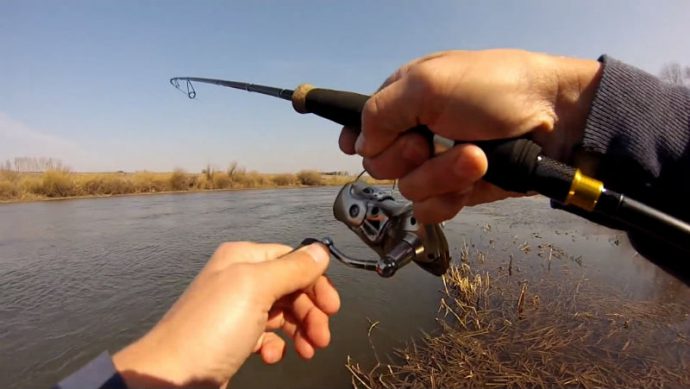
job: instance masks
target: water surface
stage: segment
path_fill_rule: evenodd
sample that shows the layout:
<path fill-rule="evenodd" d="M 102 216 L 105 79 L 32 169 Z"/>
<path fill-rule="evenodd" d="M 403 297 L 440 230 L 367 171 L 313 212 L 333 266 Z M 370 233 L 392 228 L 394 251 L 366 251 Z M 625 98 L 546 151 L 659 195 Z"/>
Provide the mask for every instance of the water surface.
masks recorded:
<path fill-rule="evenodd" d="M 360 258 L 372 254 L 352 233 L 333 219 L 331 207 L 338 188 L 271 190 L 126 197 L 0 205 L 0 388 L 48 387 L 104 350 L 114 352 L 149 329 L 195 276 L 220 242 L 234 240 L 277 242 L 294 245 L 306 237 L 331 236 L 344 251 Z M 686 304 L 690 299 L 690 290 L 637 255 L 622 234 L 549 208 L 547 200 L 540 198 L 507 201 L 468 209 L 446 225 L 452 253 L 457 256 L 463 248 L 487 252 L 493 266 L 506 266 L 512 254 L 516 270 L 558 277 L 558 272 L 547 270 L 544 258 L 537 255 L 539 244 L 554 244 L 569 254 L 558 265 L 593 282 L 611 285 L 630 300 L 651 300 Z M 348 355 L 365 364 L 375 360 L 367 333 L 371 322 L 379 321 L 372 338 L 377 354 L 383 356 L 423 330 L 434 331 L 441 280 L 411 265 L 384 281 L 374 274 L 347 268 L 334 261 L 328 273 L 341 294 L 343 308 L 333 321 L 333 344 L 310 362 L 300 361 L 291 350 L 284 364 L 264 367 L 257 358 L 251 360 L 234 379 L 232 387 L 350 387 L 350 376 L 344 366 Z M 675 325 L 679 321 L 688 324 L 686 305 L 684 317 L 658 318 Z"/>

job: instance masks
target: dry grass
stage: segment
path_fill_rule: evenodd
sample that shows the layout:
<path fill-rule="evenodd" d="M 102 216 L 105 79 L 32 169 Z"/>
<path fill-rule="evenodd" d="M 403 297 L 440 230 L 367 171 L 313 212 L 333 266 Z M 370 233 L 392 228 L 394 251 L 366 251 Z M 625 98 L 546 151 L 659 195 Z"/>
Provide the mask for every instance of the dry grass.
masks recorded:
<path fill-rule="evenodd" d="M 503 271 L 477 273 L 463 262 L 451 268 L 443 278 L 443 288 L 439 312 L 439 330 L 433 334 L 427 334 L 397 352 L 390 363 L 379 362 L 371 368 L 363 368 L 349 358 L 347 366 L 352 375 L 352 385 L 357 388 L 454 388 L 477 387 L 493 388 L 574 387 L 591 388 L 614 387 L 690 387 L 690 340 L 684 323 L 687 313 L 680 303 L 652 301 L 630 301 L 607 289 L 571 275 L 569 279 L 551 282 L 536 278 L 516 280 Z"/>
<path fill-rule="evenodd" d="M 311 186 L 317 186 L 323 184 L 323 180 L 322 176 L 319 172 L 311 170 L 302 170 L 297 175 L 299 181 L 302 185 Z"/>
<path fill-rule="evenodd" d="M 125 173 L 74 173 L 65 169 L 51 170 L 41 173 L 20 173 L 10 170 L 0 168 L 0 201 L 24 201 L 51 198 L 64 198 L 82 196 L 105 196 L 129 194 L 235 189 L 293 187 L 335 185 L 342 185 L 353 180 L 355 176 L 322 174 L 315 171 L 303 171 L 296 174 L 289 173 L 281 174 L 265 174 L 231 165 L 226 171 L 213 171 L 207 168 L 200 174 L 188 173 L 180 169 L 166 173 L 147 172 Z M 390 182 L 369 180 L 384 185 Z"/>
<path fill-rule="evenodd" d="M 299 180 L 296 175 L 292 174 L 277 174 L 279 175 L 275 175 L 272 179 L 273 183 L 277 186 L 294 186 L 298 184 Z"/>

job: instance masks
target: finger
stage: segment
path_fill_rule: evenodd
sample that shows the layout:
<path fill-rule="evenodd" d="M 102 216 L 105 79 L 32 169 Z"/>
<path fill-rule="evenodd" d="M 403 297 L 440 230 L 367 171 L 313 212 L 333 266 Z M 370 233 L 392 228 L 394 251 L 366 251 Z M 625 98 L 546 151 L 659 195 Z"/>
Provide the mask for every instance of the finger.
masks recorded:
<path fill-rule="evenodd" d="M 274 305 L 269 312 L 268 320 L 267 320 L 265 329 L 270 330 L 275 330 L 281 328 L 285 324 L 285 320 L 284 311 L 282 307 Z"/>
<path fill-rule="evenodd" d="M 339 141 L 339 147 L 345 154 L 352 155 L 356 154 L 355 147 L 355 142 L 359 133 L 359 129 L 355 129 L 350 127 L 343 127 L 340 134 Z"/>
<path fill-rule="evenodd" d="M 316 282 L 307 292 L 310 298 L 319 309 L 328 315 L 333 315 L 339 311 L 341 302 L 337 291 L 328 277 L 322 275 Z"/>
<path fill-rule="evenodd" d="M 408 199 L 414 202 L 420 202 L 432 197 L 448 193 L 467 192 L 475 182 L 479 180 L 486 172 L 488 164 L 486 157 L 483 151 L 475 145 L 463 144 L 454 147 L 442 154 L 427 161 L 404 177 L 399 180 L 399 191 Z"/>
<path fill-rule="evenodd" d="M 480 180 L 475 183 L 474 188 L 466 200 L 465 206 L 472 206 L 480 204 L 488 203 L 504 199 L 510 197 L 521 197 L 526 196 L 526 194 L 506 191 L 498 187 L 483 180 Z"/>
<path fill-rule="evenodd" d="M 285 351 L 286 347 L 286 343 L 281 337 L 276 334 L 272 332 L 268 332 L 263 335 L 263 339 L 262 344 L 259 351 L 262 358 L 265 363 L 269 364 L 273 364 L 279 362 L 283 358 Z"/>
<path fill-rule="evenodd" d="M 321 276 L 317 281 L 304 292 L 296 292 L 282 298 L 275 302 L 269 313 L 266 328 L 271 329 L 280 328 L 286 320 L 285 315 L 292 312 L 295 305 L 295 300 L 305 293 L 314 306 L 327 315 L 334 315 L 340 308 L 340 297 L 336 289 L 329 278 L 325 276 Z"/>
<path fill-rule="evenodd" d="M 311 359 L 315 353 L 315 349 L 314 347 L 303 333 L 298 320 L 291 314 L 285 313 L 285 321 L 281 329 L 284 334 L 292 339 L 293 341 L 296 352 L 304 359 Z"/>
<path fill-rule="evenodd" d="M 405 75 L 409 69 L 414 63 L 414 61 L 400 67 L 387 78 L 379 87 L 376 92 L 380 91 L 386 87 L 401 79 Z"/>
<path fill-rule="evenodd" d="M 305 289 L 315 282 L 325 271 L 329 262 L 329 254 L 326 248 L 321 244 L 316 243 L 301 248 L 297 251 L 291 252 L 277 259 L 254 264 L 257 268 L 255 273 L 258 277 L 257 281 L 262 285 L 262 291 L 266 293 L 265 297 L 269 299 L 270 305 L 282 297 L 296 291 Z"/>
<path fill-rule="evenodd" d="M 226 242 L 219 246 L 205 267 L 204 271 L 220 271 L 235 263 L 256 263 L 271 260 L 286 254 L 293 249 L 289 246 L 278 244 L 262 244 L 251 242 Z"/>
<path fill-rule="evenodd" d="M 380 88 L 366 103 L 362 113 L 362 131 L 354 145 L 358 154 L 367 157 L 375 156 L 391 144 L 397 135 L 421 124 L 432 127 L 445 106 L 443 96 L 437 92 L 439 84 L 431 82 L 435 72 L 433 68 L 420 66 L 424 63 L 448 54 L 448 52 L 436 52 L 411 61 L 403 66 L 386 79 Z"/>
<path fill-rule="evenodd" d="M 448 193 L 442 195 L 430 198 L 414 204 L 414 212 L 415 216 L 421 223 L 430 224 L 439 223 L 451 219 L 462 209 L 465 204 L 466 198 L 470 195 L 466 194 L 452 193 Z"/>
<path fill-rule="evenodd" d="M 310 343 L 299 329 L 295 335 L 294 342 L 295 349 L 300 357 L 307 360 L 312 358 L 315 354 L 315 350 L 314 346 Z"/>
<path fill-rule="evenodd" d="M 328 323 L 328 316 L 316 306 L 307 294 L 302 293 L 293 300 L 291 312 L 299 324 L 299 331 L 308 341 L 312 346 L 320 348 L 326 347 L 330 341 L 330 333 Z"/>
<path fill-rule="evenodd" d="M 293 317 L 291 313 L 285 312 L 284 315 L 284 319 L 280 328 L 283 333 L 290 338 L 294 340 L 298 330 L 299 325 L 297 319 Z"/>
<path fill-rule="evenodd" d="M 386 86 L 369 98 L 363 109 L 362 116 L 362 130 L 355 144 L 356 152 L 365 157 L 373 157 L 392 144 L 399 134 L 420 124 L 420 107 L 423 102 L 421 92 L 413 93 L 407 76 Z"/>
<path fill-rule="evenodd" d="M 393 179 L 402 177 L 428 160 L 431 154 L 430 146 L 428 140 L 421 134 L 414 132 L 409 132 L 403 134 L 396 139 L 391 146 L 386 149 L 381 153 L 374 157 L 364 159 L 363 166 L 372 177 L 379 179 Z"/>

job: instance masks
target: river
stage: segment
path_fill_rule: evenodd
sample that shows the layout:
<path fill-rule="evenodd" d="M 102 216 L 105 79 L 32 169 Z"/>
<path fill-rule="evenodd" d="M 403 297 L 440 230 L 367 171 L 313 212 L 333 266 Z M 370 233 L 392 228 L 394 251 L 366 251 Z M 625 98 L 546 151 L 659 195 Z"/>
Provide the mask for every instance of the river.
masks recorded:
<path fill-rule="evenodd" d="M 333 219 L 331 207 L 338 188 L 263 190 L 85 199 L 0 205 L 0 388 L 48 387 L 104 350 L 115 351 L 142 334 L 156 322 L 204 264 L 221 241 L 248 240 L 295 245 L 306 237 L 331 236 L 342 250 L 359 258 L 372 254 L 346 227 Z M 566 213 L 550 209 L 546 198 L 514 199 L 468 209 L 445 225 L 454 256 L 464 247 L 489 252 L 496 266 L 506 266 L 509 256 L 515 257 L 515 267 L 523 272 L 544 272 L 544 258 L 535 254 L 540 244 L 555 244 L 569 254 L 570 260 L 561 260 L 561 264 L 593 281 L 612 285 L 631 299 L 655 300 L 686 304 L 690 301 L 690 289 L 635 254 L 622 233 L 598 226 Z M 332 321 L 332 346 L 319 352 L 312 362 L 301 361 L 291 349 L 282 365 L 264 366 L 253 357 L 233 380 L 232 388 L 279 387 L 349 387 L 351 378 L 344 366 L 348 355 L 363 364 L 373 362 L 372 344 L 367 334 L 371 322 L 380 322 L 374 333 L 376 352 L 382 356 L 424 331 L 435 330 L 441 280 L 410 264 L 391 279 L 382 279 L 374 274 L 349 268 L 333 261 L 328 273 L 341 295 L 342 310 Z M 689 329 L 686 305 L 682 305 L 686 316 L 666 319 Z"/>

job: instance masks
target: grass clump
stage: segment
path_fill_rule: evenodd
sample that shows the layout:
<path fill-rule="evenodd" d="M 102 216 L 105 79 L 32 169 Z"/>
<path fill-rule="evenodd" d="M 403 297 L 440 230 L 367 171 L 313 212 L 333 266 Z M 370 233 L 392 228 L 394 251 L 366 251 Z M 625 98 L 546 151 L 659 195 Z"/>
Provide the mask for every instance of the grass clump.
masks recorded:
<path fill-rule="evenodd" d="M 233 188 L 264 188 L 269 187 L 270 181 L 268 177 L 255 171 L 246 172 L 246 171 L 235 172 L 235 173 L 232 177 Z"/>
<path fill-rule="evenodd" d="M 230 176 L 225 173 L 221 172 L 216 172 L 212 174 L 211 180 L 213 184 L 213 189 L 227 189 L 232 187 L 232 180 Z"/>
<path fill-rule="evenodd" d="M 137 188 L 131 178 L 123 174 L 96 174 L 88 176 L 83 176 L 78 178 L 79 184 L 79 195 L 91 195 L 95 196 L 102 195 L 118 195 L 130 193 L 135 193 Z"/>
<path fill-rule="evenodd" d="M 70 172 L 65 170 L 50 170 L 43 173 L 42 178 L 42 182 L 38 193 L 50 198 L 55 197 L 68 197 L 78 195 L 77 188 Z"/>
<path fill-rule="evenodd" d="M 144 171 L 131 174 L 125 174 L 125 177 L 129 178 L 132 184 L 133 193 L 153 193 L 169 191 L 170 189 L 170 182 L 169 173 L 156 173 Z"/>
<path fill-rule="evenodd" d="M 395 352 L 390 363 L 379 362 L 368 370 L 349 358 L 347 364 L 354 388 L 552 388 L 665 387 L 690 387 L 690 371 L 686 368 L 690 357 L 690 338 L 683 323 L 686 319 L 687 309 L 682 303 L 651 301 L 630 301 L 611 289 L 571 275 L 565 280 L 546 280 L 521 274 L 519 281 L 502 271 L 493 269 L 482 273 L 471 269 L 465 262 L 452 266 L 444 277 L 438 318 L 439 328 Z"/>
<path fill-rule="evenodd" d="M 13 199 L 19 197 L 20 192 L 20 188 L 18 186 L 16 182 L 8 181 L 10 180 L 0 180 L 0 200 L 8 200 Z"/>
<path fill-rule="evenodd" d="M 180 169 L 175 169 L 171 174 L 169 180 L 169 186 L 170 190 L 177 191 L 188 190 L 190 186 L 190 181 L 188 176 L 184 170 Z"/>

